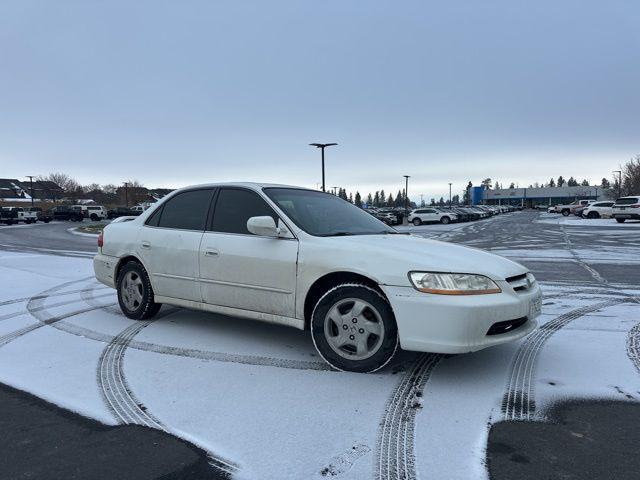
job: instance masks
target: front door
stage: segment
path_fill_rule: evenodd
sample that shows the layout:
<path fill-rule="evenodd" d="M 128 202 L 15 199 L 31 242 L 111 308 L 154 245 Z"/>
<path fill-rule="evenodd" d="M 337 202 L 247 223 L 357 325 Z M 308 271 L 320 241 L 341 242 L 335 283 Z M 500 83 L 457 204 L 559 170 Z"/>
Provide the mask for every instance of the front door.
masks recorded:
<path fill-rule="evenodd" d="M 202 239 L 200 253 L 200 284 L 203 301 L 210 304 L 290 317 L 295 317 L 295 294 L 298 248 L 298 241 L 294 238 L 281 238 L 257 236 L 247 231 L 247 220 L 254 216 L 272 216 L 277 223 L 279 219 L 276 213 L 258 193 L 247 189 L 228 187 L 220 190 L 216 200 L 212 221 Z"/>

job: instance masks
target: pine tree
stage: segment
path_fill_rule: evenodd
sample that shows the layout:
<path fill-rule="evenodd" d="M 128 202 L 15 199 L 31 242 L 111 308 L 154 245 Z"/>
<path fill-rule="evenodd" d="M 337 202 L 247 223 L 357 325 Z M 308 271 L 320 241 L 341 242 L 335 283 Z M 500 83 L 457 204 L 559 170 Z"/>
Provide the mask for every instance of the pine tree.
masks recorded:
<path fill-rule="evenodd" d="M 587 179 L 583 179 L 581 183 L 581 186 L 589 186 L 589 181 Z"/>
<path fill-rule="evenodd" d="M 386 198 L 385 193 L 383 188 L 380 192 L 380 196 L 379 199 L 380 205 L 378 206 L 384 207 L 386 202 Z"/>
<path fill-rule="evenodd" d="M 610 188 L 611 185 L 608 179 L 604 178 L 602 178 L 601 184 L 601 188 L 606 189 Z"/>
<path fill-rule="evenodd" d="M 376 191 L 373 200 L 373 206 L 375 207 L 379 207 L 380 205 L 380 196 L 378 191 Z"/>
<path fill-rule="evenodd" d="M 392 193 L 391 195 L 390 193 L 387 202 L 387 206 L 389 207 L 393 207 L 394 205 L 394 201 Z"/>
<path fill-rule="evenodd" d="M 576 186 L 578 186 L 578 182 L 571 176 L 567 182 L 567 186 L 571 187 Z"/>
<path fill-rule="evenodd" d="M 371 193 L 369 193 L 367 197 L 367 198 L 366 202 L 368 207 L 371 207 L 373 204 L 374 202 Z"/>
<path fill-rule="evenodd" d="M 559 176 L 556 183 L 558 187 L 562 187 L 566 182 L 562 176 Z"/>
<path fill-rule="evenodd" d="M 548 187 L 554 187 L 556 186 L 555 182 L 553 178 L 551 178 L 548 184 Z"/>
<path fill-rule="evenodd" d="M 350 191 L 348 201 L 353 204 L 353 195 Z"/>
<path fill-rule="evenodd" d="M 358 207 L 362 208 L 362 203 L 360 194 L 357 190 L 356 192 L 355 197 L 355 205 Z"/>

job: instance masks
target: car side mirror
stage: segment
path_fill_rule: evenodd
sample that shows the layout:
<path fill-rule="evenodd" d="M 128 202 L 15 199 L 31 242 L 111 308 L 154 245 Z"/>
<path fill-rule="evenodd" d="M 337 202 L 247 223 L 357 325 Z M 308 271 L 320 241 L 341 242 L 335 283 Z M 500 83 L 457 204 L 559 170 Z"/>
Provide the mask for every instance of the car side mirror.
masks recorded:
<path fill-rule="evenodd" d="M 248 219 L 247 224 L 247 230 L 253 234 L 261 236 L 279 237 L 280 229 L 276 225 L 274 219 L 270 216 L 256 216 Z"/>

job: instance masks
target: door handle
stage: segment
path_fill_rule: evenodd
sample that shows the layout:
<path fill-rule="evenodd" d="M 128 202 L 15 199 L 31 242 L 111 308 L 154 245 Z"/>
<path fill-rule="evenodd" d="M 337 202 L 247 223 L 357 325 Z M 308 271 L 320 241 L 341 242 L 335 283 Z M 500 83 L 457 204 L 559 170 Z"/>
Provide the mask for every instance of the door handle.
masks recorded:
<path fill-rule="evenodd" d="M 141 246 L 143 248 L 147 249 L 151 248 L 151 246 L 150 242 L 146 241 L 142 241 Z"/>
<path fill-rule="evenodd" d="M 219 255 L 219 251 L 215 249 L 209 248 L 208 248 L 204 250 L 204 255 L 206 256 L 215 257 Z"/>

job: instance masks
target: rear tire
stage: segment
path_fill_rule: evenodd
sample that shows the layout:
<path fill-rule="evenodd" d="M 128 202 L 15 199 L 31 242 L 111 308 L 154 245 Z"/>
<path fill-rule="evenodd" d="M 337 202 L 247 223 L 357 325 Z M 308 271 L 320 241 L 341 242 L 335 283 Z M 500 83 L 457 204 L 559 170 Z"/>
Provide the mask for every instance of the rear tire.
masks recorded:
<path fill-rule="evenodd" d="M 563 216 L 569 216 L 570 212 L 569 210 L 562 210 L 562 212 L 561 212 Z"/>
<path fill-rule="evenodd" d="M 594 211 L 588 213 L 587 218 L 594 219 L 596 219 L 600 217 L 599 213 Z"/>
<path fill-rule="evenodd" d="M 619 223 L 624 223 L 626 219 L 622 218 L 616 218 L 616 221 Z"/>
<path fill-rule="evenodd" d="M 440 221 L 441 221 L 442 224 L 446 224 L 445 225 L 450 223 L 450 218 L 446 216 L 442 217 Z"/>
<path fill-rule="evenodd" d="M 419 218 L 414 218 L 412 222 L 414 226 L 420 226 L 422 223 L 421 219 Z"/>
<path fill-rule="evenodd" d="M 154 302 L 154 294 L 148 274 L 144 268 L 140 263 L 133 261 L 128 261 L 120 270 L 118 274 L 116 283 L 117 287 L 118 301 L 121 309 L 126 317 L 136 320 L 145 320 L 151 318 L 157 314 L 162 305 Z"/>
<path fill-rule="evenodd" d="M 91 214 L 90 219 L 93 221 L 97 221 L 99 219 L 97 215 L 95 214 Z"/>
<path fill-rule="evenodd" d="M 313 311 L 310 328 L 313 341 L 318 352 L 327 363 L 337 370 L 366 373 L 373 372 L 383 367 L 393 358 L 398 346 L 398 334 L 394 314 L 387 300 L 377 290 L 361 284 L 341 284 L 331 289 L 320 298 Z"/>

